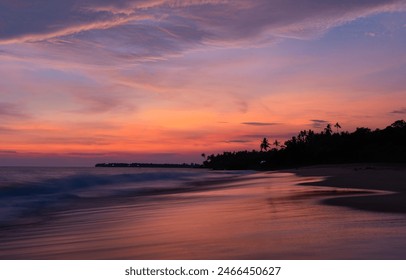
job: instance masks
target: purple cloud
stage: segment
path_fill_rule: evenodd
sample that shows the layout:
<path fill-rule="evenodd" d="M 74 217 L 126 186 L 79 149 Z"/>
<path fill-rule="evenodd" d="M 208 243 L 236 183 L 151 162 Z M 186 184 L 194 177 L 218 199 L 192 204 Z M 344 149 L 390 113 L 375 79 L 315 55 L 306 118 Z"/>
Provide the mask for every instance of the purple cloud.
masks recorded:
<path fill-rule="evenodd" d="M 15 104 L 12 103 L 0 102 L 0 117 L 3 118 L 26 118 L 27 116 L 27 114 L 23 112 L 22 108 L 21 108 Z"/>
<path fill-rule="evenodd" d="M 319 128 L 323 127 L 329 123 L 330 122 L 326 120 L 314 119 L 309 121 L 313 122 L 312 123 L 312 127 L 315 128 Z"/>
<path fill-rule="evenodd" d="M 264 122 L 245 122 L 241 123 L 241 124 L 253 126 L 268 126 L 279 125 L 280 123 Z"/>
<path fill-rule="evenodd" d="M 17 151 L 13 150 L 0 150 L 0 154 L 10 155 L 11 153 L 11 155 L 16 154 L 17 154 Z"/>
<path fill-rule="evenodd" d="M 248 140 L 238 139 L 234 139 L 232 140 L 227 140 L 223 142 L 228 143 L 249 143 L 253 141 Z"/>
<path fill-rule="evenodd" d="M 21 43 L 34 43 L 55 54 L 61 53 L 70 59 L 77 57 L 85 62 L 110 63 L 109 56 L 124 62 L 129 62 L 160 59 L 169 55 L 177 55 L 187 50 L 209 45 L 250 46 L 263 42 L 273 41 L 282 37 L 306 38 L 319 35 L 330 28 L 361 17 L 377 13 L 406 9 L 406 2 L 402 0 L 337 1 L 313 0 L 294 1 L 290 0 L 281 1 L 277 0 L 237 1 L 219 0 L 203 1 L 199 0 L 179 1 L 169 0 L 141 1 L 119 0 L 121 1 L 71 0 L 59 1 L 47 0 L 33 1 L 27 0 L 11 1 L 3 1 L 0 11 L 0 44 Z"/>
<path fill-rule="evenodd" d="M 402 107 L 401 109 L 395 110 L 390 113 L 392 114 L 406 114 L 406 107 Z"/>
<path fill-rule="evenodd" d="M 128 103 L 128 101 L 123 98 L 118 97 L 114 95 L 110 95 L 105 93 L 94 93 L 81 92 L 73 94 L 78 103 L 80 104 L 81 108 L 73 111 L 86 114 L 91 113 L 105 113 L 113 111 L 135 111 L 135 107 Z"/>

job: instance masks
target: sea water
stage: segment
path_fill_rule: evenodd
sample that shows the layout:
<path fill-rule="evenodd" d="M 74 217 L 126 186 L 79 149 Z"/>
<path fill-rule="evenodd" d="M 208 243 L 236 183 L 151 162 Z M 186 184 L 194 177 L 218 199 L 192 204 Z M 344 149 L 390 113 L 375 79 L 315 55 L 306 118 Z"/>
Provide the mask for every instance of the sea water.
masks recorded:
<path fill-rule="evenodd" d="M 343 190 L 326 187 L 312 186 L 312 182 L 321 181 L 322 177 L 300 177 L 290 172 L 216 171 L 202 169 L 116 168 L 64 168 L 0 167 L 0 259 L 7 259 L 406 259 L 406 215 L 370 212 L 335 206 L 326 205 L 323 200 L 339 195 L 360 195 L 356 189 Z"/>

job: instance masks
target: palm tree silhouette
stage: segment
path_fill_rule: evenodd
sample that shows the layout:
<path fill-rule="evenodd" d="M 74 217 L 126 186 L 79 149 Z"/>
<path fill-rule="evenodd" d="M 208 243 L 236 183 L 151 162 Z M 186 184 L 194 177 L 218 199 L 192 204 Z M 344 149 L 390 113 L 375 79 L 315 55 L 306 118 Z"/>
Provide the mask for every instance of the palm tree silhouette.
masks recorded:
<path fill-rule="evenodd" d="M 275 140 L 273 144 L 274 145 L 276 146 L 274 147 L 279 147 L 280 146 L 280 142 L 277 140 Z"/>
<path fill-rule="evenodd" d="M 269 142 L 268 142 L 267 138 L 263 138 L 263 139 L 260 145 L 261 153 L 264 149 L 264 151 L 268 151 L 267 150 L 270 146 Z"/>
<path fill-rule="evenodd" d="M 337 134 L 340 127 L 341 128 L 340 124 L 338 122 L 333 126 L 336 127 L 337 131 Z"/>
<path fill-rule="evenodd" d="M 332 133 L 331 124 L 329 124 L 331 123 L 327 124 L 326 129 L 325 127 L 324 131 L 326 135 L 331 135 Z"/>

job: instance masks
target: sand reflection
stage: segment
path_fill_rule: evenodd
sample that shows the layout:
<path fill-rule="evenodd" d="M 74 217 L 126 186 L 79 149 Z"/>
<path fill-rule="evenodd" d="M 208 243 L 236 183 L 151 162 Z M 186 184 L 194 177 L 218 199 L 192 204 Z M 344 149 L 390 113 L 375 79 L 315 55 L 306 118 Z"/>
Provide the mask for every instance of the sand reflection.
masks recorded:
<path fill-rule="evenodd" d="M 231 180 L 219 182 L 212 188 L 205 188 L 201 191 L 192 191 L 139 198 L 135 197 L 121 203 L 117 202 L 61 211 L 49 221 L 43 223 L 7 231 L 3 231 L 0 252 L 2 258 L 15 259 L 212 259 L 338 259 L 405 258 L 406 245 L 401 238 L 406 232 L 406 223 L 402 215 L 374 213 L 333 206 L 326 206 L 320 202 L 325 198 L 360 194 L 361 190 L 351 189 L 344 190 L 311 186 L 311 182 L 319 181 L 319 177 L 302 178 L 290 173 L 259 173 L 244 176 L 244 180 Z M 307 186 L 299 186 L 305 181 Z"/>

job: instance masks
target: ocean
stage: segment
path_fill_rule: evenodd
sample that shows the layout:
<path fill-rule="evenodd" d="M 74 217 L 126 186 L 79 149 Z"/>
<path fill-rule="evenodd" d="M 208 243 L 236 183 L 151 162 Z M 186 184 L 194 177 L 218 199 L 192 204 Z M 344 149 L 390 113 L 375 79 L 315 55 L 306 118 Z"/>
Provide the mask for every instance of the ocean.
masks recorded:
<path fill-rule="evenodd" d="M 301 177 L 292 172 L 218 171 L 203 169 L 115 168 L 0 167 L 0 259 L 157 259 L 351 259 L 406 259 L 406 215 L 355 210 L 346 207 L 326 205 L 325 199 L 342 195 L 361 195 L 357 189 L 340 189 L 311 185 L 323 179 L 322 177 Z"/>

